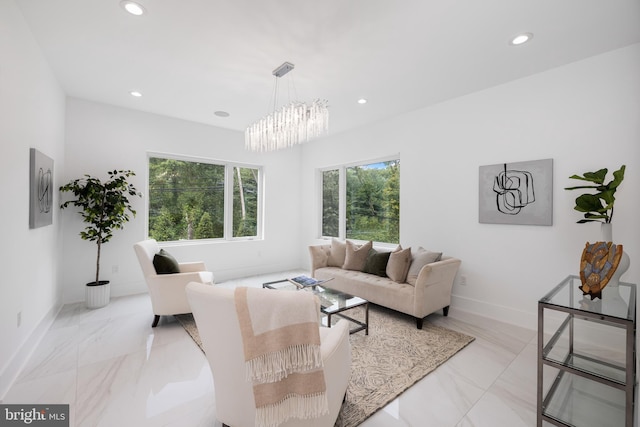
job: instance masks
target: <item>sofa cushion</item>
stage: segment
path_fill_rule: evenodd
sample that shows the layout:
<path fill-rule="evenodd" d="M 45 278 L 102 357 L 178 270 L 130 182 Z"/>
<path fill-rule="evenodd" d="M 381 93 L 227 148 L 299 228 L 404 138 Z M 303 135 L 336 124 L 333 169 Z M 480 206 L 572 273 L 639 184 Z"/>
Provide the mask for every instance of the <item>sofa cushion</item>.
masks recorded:
<path fill-rule="evenodd" d="M 330 251 L 330 245 L 320 245 L 316 246 L 312 245 L 313 246 L 309 246 L 309 250 L 311 258 L 313 268 L 320 268 L 328 266 L 328 258 Z"/>
<path fill-rule="evenodd" d="M 402 249 L 400 245 L 394 252 L 391 252 L 386 269 L 387 276 L 394 281 L 400 283 L 404 283 L 406 279 L 409 266 L 411 262 L 411 248 Z"/>
<path fill-rule="evenodd" d="M 349 270 L 362 271 L 366 262 L 367 258 L 369 252 L 372 247 L 372 240 L 362 245 L 358 245 L 348 240 L 346 242 L 346 251 L 345 260 L 342 269 Z"/>
<path fill-rule="evenodd" d="M 358 271 L 346 270 L 335 267 L 325 267 L 317 270 L 315 277 L 319 279 L 333 279 L 325 284 L 326 287 L 363 298 L 369 302 L 387 307 L 409 314 L 413 313 L 414 305 L 415 287 L 405 283 L 398 283 L 387 277 L 382 277 Z"/>
<path fill-rule="evenodd" d="M 374 249 L 371 249 L 368 255 L 366 260 L 365 265 L 362 271 L 365 273 L 373 274 L 382 277 L 387 277 L 386 269 L 391 252 L 379 252 Z"/>
<path fill-rule="evenodd" d="M 346 243 L 339 240 L 335 238 L 332 238 L 331 247 L 327 262 L 327 266 L 341 267 L 344 265 L 346 253 Z"/>
<path fill-rule="evenodd" d="M 442 252 L 434 252 L 427 250 L 422 247 L 420 247 L 412 253 L 412 259 L 407 275 L 406 282 L 414 286 L 415 286 L 418 276 L 422 268 L 426 265 L 435 262 L 440 261 L 442 256 Z"/>
<path fill-rule="evenodd" d="M 172 274 L 180 272 L 179 264 L 175 258 L 163 249 L 161 249 L 159 253 L 155 254 L 153 260 L 153 264 L 157 274 Z"/>

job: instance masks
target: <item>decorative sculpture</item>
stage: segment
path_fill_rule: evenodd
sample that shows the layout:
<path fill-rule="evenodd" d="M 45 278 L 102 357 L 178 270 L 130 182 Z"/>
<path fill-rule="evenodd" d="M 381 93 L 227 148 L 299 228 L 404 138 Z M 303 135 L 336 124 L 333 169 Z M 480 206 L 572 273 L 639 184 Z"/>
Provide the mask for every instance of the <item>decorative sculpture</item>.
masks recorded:
<path fill-rule="evenodd" d="M 584 295 L 589 295 L 592 301 L 595 298 L 602 298 L 602 290 L 609 282 L 614 273 L 618 267 L 623 253 L 623 246 L 615 244 L 611 242 L 596 242 L 592 244 L 587 242 L 582 254 L 580 268 L 580 277 L 582 284 L 579 288 L 581 289 Z"/>

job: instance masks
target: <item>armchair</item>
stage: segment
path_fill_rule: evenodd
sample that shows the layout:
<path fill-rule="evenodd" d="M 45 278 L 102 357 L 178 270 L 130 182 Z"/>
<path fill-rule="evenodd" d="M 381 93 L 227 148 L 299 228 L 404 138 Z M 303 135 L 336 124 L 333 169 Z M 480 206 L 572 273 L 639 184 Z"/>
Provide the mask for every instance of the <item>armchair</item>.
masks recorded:
<path fill-rule="evenodd" d="M 161 316 L 179 314 L 190 313 L 191 309 L 186 297 L 185 288 L 189 282 L 198 282 L 211 285 L 214 279 L 213 274 L 207 270 L 203 262 L 187 262 L 179 263 L 180 273 L 157 275 L 153 262 L 154 255 L 161 251 L 155 239 L 149 239 L 134 244 L 134 249 L 143 272 L 149 290 L 154 316 L 152 327 L 156 327 Z"/>
<path fill-rule="evenodd" d="M 246 375 L 242 336 L 236 312 L 233 289 L 205 286 L 198 283 L 189 283 L 186 289 L 187 296 L 213 376 L 215 392 L 216 417 L 224 426 L 243 427 L 255 427 L 255 416 L 256 412 L 252 384 L 246 380 Z M 327 397 L 329 406 L 329 413 L 319 418 L 309 419 L 290 419 L 280 426 L 287 427 L 332 427 L 337 419 L 345 394 L 350 376 L 351 362 L 348 321 L 341 321 L 331 328 L 319 327 Z M 270 310 L 269 306 L 263 306 L 264 310 Z"/>

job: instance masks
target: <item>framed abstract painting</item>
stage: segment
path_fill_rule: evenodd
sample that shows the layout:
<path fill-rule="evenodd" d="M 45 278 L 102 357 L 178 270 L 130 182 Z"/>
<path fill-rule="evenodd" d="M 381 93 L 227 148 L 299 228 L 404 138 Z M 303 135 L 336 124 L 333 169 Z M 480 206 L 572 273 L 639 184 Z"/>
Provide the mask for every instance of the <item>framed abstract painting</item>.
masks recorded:
<path fill-rule="evenodd" d="M 30 148 L 30 177 L 29 228 L 37 228 L 52 224 L 53 206 L 53 160 L 36 149 Z"/>
<path fill-rule="evenodd" d="M 550 226 L 552 222 L 553 158 L 530 161 L 498 164 L 479 167 L 479 222 L 497 224 L 545 225 Z"/>

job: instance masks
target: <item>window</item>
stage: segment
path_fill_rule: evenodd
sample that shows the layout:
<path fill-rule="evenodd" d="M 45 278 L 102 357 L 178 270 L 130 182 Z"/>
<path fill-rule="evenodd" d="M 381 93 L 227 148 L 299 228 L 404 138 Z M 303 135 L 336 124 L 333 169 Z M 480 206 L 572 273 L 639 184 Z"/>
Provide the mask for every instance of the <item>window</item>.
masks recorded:
<path fill-rule="evenodd" d="M 323 170 L 321 174 L 322 184 L 322 236 L 329 237 L 341 237 L 360 240 L 372 240 L 378 242 L 399 243 L 399 182 L 400 164 L 399 158 Z"/>
<path fill-rule="evenodd" d="M 327 170 L 322 172 L 322 236 L 339 236 L 339 172 L 338 168 L 333 170 Z"/>
<path fill-rule="evenodd" d="M 153 154 L 149 159 L 149 186 L 148 190 L 149 208 L 149 237 L 161 241 L 244 238 L 255 237 L 259 235 L 261 168 L 197 159 L 161 157 Z"/>

